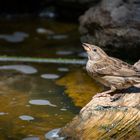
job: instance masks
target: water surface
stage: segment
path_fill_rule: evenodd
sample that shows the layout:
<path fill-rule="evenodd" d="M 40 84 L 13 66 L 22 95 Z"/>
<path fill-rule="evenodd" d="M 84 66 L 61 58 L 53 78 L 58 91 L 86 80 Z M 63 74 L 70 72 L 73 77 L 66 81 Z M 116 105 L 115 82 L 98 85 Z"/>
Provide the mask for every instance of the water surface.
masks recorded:
<path fill-rule="evenodd" d="M 82 105 L 89 101 L 92 96 L 99 90 L 100 86 L 94 83 L 83 90 L 81 88 L 86 83 L 82 81 L 90 81 L 92 80 L 84 77 L 89 77 L 87 76 L 83 66 L 60 64 L 27 63 L 19 62 L 0 62 L 0 131 L 0 140 L 41 140 L 45 139 L 45 134 L 49 131 L 53 129 L 62 127 L 72 119 L 79 111 Z M 30 20 L 25 19 L 19 20 L 13 19 L 15 20 L 2 20 L 0 23 L 0 55 L 15 56 L 41 57 L 48 58 L 80 58 L 85 59 L 85 54 L 82 54 L 83 50 L 80 43 L 77 25 L 68 23 L 62 23 L 53 21 L 49 21 L 44 19 L 34 19 Z M 85 93 L 89 88 L 91 93 L 86 94 L 86 99 L 83 93 Z M 80 104 L 76 104 L 77 97 L 79 100 Z M 70 75 L 71 79 L 66 80 Z M 78 98 L 83 94 L 82 98 Z"/>

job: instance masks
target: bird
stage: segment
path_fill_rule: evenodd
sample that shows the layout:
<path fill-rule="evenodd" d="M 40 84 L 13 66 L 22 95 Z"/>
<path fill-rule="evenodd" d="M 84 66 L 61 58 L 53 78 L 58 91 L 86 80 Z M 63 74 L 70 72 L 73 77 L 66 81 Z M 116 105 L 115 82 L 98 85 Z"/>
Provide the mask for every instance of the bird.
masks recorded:
<path fill-rule="evenodd" d="M 116 91 L 117 90 L 127 89 L 128 88 L 134 86 L 139 88 L 140 86 L 140 71 L 133 65 L 128 64 L 128 63 L 121 60 L 117 58 L 111 57 L 106 53 L 99 47 L 98 46 L 86 43 L 83 43 L 82 45 L 87 53 L 88 57 L 88 60 L 86 64 L 86 69 L 89 75 L 94 79 L 105 86 L 110 88 L 109 90 L 101 92 L 102 93 L 97 94 L 98 97 L 103 97 L 107 96 L 111 93 Z"/>

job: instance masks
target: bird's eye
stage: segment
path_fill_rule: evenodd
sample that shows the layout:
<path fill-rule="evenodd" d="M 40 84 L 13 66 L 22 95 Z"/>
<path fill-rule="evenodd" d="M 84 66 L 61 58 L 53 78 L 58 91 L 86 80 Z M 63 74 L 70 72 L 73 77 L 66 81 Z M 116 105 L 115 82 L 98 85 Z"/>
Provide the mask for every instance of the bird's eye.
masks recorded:
<path fill-rule="evenodd" d="M 96 50 L 98 49 L 93 49 L 94 52 L 98 51 Z"/>

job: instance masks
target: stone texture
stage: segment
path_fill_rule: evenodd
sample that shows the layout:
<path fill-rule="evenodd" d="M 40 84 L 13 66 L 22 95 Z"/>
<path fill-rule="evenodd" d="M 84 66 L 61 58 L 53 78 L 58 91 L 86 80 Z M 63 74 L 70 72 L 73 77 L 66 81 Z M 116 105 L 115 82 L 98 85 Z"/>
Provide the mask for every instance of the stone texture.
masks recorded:
<path fill-rule="evenodd" d="M 85 42 L 89 42 L 98 45 L 102 47 L 108 48 L 115 52 L 119 48 L 122 50 L 124 55 L 129 55 L 127 54 L 131 53 L 131 55 L 135 57 L 139 56 L 140 46 L 140 1 L 138 0 L 113 0 L 115 1 L 109 0 L 103 0 L 98 4 L 94 6 L 93 6 L 86 11 L 84 15 L 80 17 L 80 31 L 82 35 L 82 41 Z"/>
<path fill-rule="evenodd" d="M 126 90 L 122 92 L 118 92 L 116 93 L 122 95 L 119 99 L 115 101 L 111 101 L 109 97 L 99 97 L 94 96 L 92 100 L 80 111 L 79 115 L 74 118 L 71 122 L 61 129 L 60 135 L 64 136 L 68 138 L 68 140 L 111 140 L 125 140 L 125 139 L 129 140 L 136 139 L 134 140 L 139 139 L 140 135 L 139 133 L 140 127 L 139 129 L 140 119 L 140 109 L 139 111 L 140 103 L 140 91 L 139 89 L 131 88 L 133 89 Z"/>

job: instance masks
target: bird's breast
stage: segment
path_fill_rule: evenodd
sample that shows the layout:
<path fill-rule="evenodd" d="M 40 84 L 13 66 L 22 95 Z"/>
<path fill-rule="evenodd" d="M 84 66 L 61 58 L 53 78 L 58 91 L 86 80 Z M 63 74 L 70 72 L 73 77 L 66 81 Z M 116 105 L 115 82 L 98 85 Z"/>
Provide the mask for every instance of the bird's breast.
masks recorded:
<path fill-rule="evenodd" d="M 86 67 L 86 69 L 88 73 L 91 77 L 93 76 L 97 76 L 97 73 L 94 67 L 94 63 L 92 61 L 88 61 Z"/>

